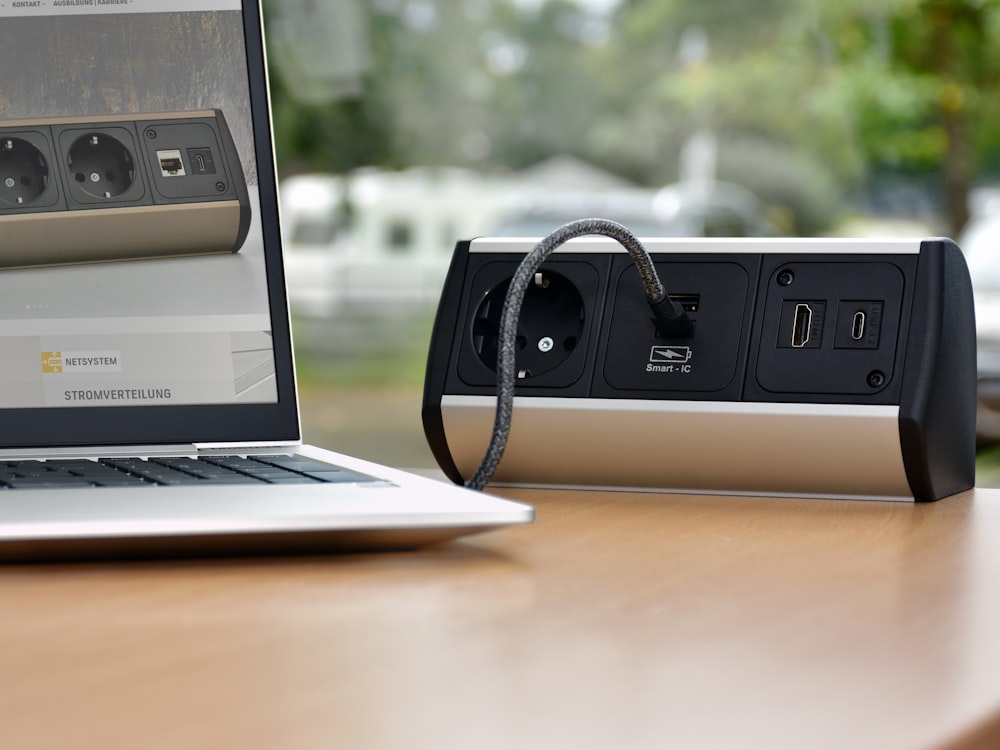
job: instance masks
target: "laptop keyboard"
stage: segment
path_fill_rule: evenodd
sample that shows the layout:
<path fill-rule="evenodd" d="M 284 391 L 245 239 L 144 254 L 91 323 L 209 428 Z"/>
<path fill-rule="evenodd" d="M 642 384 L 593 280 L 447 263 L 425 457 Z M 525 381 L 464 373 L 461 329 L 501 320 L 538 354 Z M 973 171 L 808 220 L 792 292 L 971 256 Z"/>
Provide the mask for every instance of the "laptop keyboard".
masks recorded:
<path fill-rule="evenodd" d="M 377 481 L 372 477 L 308 458 L 288 455 L 236 456 L 215 455 L 198 457 L 177 457 L 73 459 L 27 460 L 0 461 L 0 491 L 18 489 L 47 489 L 73 487 L 121 487 L 177 485 L 194 485 L 348 483 Z"/>

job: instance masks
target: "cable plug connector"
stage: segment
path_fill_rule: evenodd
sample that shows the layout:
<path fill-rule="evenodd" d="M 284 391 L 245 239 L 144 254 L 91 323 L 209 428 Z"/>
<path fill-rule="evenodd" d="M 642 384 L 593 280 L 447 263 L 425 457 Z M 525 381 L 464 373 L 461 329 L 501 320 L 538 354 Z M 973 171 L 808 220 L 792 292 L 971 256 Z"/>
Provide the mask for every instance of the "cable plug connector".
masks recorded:
<path fill-rule="evenodd" d="M 694 331 L 694 324 L 681 305 L 664 294 L 660 299 L 655 301 L 647 297 L 648 303 L 654 315 L 658 333 L 665 338 L 692 338 Z"/>
<path fill-rule="evenodd" d="M 520 263 L 510 282 L 501 314 L 498 345 L 497 368 L 497 406 L 491 439 L 481 464 L 466 486 L 482 490 L 491 479 L 503 455 L 510 432 L 516 379 L 515 370 L 515 358 L 518 320 L 527 288 L 532 282 L 542 263 L 561 245 L 571 239 L 590 234 L 602 235 L 615 240 L 628 252 L 639 273 L 645 294 L 663 334 L 671 337 L 682 338 L 690 337 L 693 332 L 693 324 L 680 304 L 669 298 L 657 273 L 650 255 L 635 235 L 623 225 L 606 219 L 590 218 L 571 222 L 560 227 L 539 241 Z"/>

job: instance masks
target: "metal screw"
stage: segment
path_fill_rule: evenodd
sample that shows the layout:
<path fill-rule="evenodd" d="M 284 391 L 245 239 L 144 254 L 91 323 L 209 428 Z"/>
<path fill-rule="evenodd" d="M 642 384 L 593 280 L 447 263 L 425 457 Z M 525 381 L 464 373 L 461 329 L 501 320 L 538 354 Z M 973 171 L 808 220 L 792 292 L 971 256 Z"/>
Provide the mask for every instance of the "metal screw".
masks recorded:
<path fill-rule="evenodd" d="M 225 192 L 226 188 L 226 183 L 220 181 L 216 183 L 215 187 L 218 192 Z"/>
<path fill-rule="evenodd" d="M 537 346 L 540 352 L 548 352 L 552 350 L 554 346 L 554 340 L 550 337 L 546 336 L 539 340 Z"/>
<path fill-rule="evenodd" d="M 873 388 L 880 388 L 886 383 L 886 375 L 881 370 L 872 370 L 867 376 L 867 384 Z"/>
<path fill-rule="evenodd" d="M 145 130 L 145 136 L 149 139 L 154 139 L 157 137 L 157 133 L 154 129 L 150 128 Z"/>
<path fill-rule="evenodd" d="M 791 271 L 786 269 L 780 272 L 777 277 L 777 283 L 781 286 L 788 286 L 792 284 L 794 280 L 794 275 Z"/>

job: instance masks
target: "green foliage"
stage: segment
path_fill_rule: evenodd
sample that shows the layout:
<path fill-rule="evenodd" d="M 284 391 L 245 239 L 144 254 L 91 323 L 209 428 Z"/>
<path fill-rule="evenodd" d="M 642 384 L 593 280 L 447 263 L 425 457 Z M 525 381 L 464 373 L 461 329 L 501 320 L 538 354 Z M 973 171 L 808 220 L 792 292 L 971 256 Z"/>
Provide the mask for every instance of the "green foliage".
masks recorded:
<path fill-rule="evenodd" d="M 792 231 L 818 232 L 836 218 L 838 207 L 873 174 L 939 174 L 952 231 L 962 228 L 965 195 L 983 171 L 1000 172 L 1000 47 L 989 42 L 1000 37 L 1000 4 L 995 0 L 777 0 L 734 3 L 729 0 L 624 0 L 613 13 L 601 16 L 567 0 L 527 3 L 510 0 L 382 0 L 365 4 L 370 20 L 371 66 L 359 96 L 316 106 L 296 103 L 279 82 L 273 92 L 279 161 L 283 166 L 340 172 L 365 164 L 393 167 L 421 164 L 450 164 L 492 169 L 521 167 L 556 153 L 571 153 L 646 184 L 661 185 L 677 179 L 680 150 L 690 133 L 708 128 L 720 137 L 719 176 L 749 185 L 769 204 L 793 214 Z"/>

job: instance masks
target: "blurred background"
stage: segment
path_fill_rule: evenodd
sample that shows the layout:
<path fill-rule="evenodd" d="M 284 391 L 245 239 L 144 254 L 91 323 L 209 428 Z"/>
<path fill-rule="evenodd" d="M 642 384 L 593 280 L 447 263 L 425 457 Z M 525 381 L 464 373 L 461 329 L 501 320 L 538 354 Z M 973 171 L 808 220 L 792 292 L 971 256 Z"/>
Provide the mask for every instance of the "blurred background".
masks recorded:
<path fill-rule="evenodd" d="M 618 220 L 646 236 L 900 236 L 947 235 L 957 239 L 968 256 L 976 288 L 980 367 L 979 484 L 1000 484 L 1000 282 L 1000 93 L 1000 0 L 757 0 L 751 4 L 720 0 L 264 0 L 288 276 L 307 441 L 409 469 L 434 466 L 420 426 L 421 389 L 431 322 L 455 240 L 488 234 L 541 236 L 567 220 L 595 214 Z"/>

